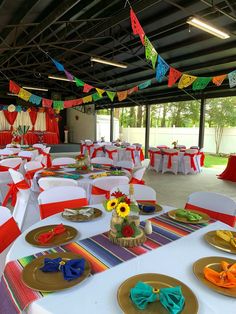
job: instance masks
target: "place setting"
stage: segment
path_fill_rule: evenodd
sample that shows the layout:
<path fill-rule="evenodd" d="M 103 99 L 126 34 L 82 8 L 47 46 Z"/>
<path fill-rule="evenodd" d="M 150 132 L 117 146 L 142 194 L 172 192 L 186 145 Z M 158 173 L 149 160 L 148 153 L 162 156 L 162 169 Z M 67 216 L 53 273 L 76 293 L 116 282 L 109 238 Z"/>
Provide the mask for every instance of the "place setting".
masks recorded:
<path fill-rule="evenodd" d="M 210 219 L 209 215 L 206 214 L 202 212 L 195 210 L 176 209 L 168 212 L 168 217 L 174 220 L 182 223 L 191 224 L 201 224 L 208 223 Z"/>
<path fill-rule="evenodd" d="M 61 213 L 61 215 L 64 219 L 75 222 L 87 222 L 93 220 L 102 216 L 102 212 L 100 209 L 93 207 L 82 207 L 78 208 L 75 208 L 71 209 L 67 208 Z"/>

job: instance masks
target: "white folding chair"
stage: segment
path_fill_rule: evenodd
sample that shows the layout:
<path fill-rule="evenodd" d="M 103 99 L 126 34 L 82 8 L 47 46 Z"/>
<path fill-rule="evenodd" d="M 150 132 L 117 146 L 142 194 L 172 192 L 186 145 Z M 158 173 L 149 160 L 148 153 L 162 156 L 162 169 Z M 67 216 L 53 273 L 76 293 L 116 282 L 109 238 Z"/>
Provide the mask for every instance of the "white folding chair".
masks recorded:
<path fill-rule="evenodd" d="M 142 167 L 134 169 L 132 173 L 132 177 L 130 181 L 130 183 L 137 184 L 145 184 L 145 183 L 143 179 L 144 174 L 145 174 L 146 169 L 145 167 Z"/>
<path fill-rule="evenodd" d="M 116 146 L 110 145 L 106 145 L 105 148 L 105 157 L 112 159 L 114 162 L 114 163 L 118 161 L 118 151 Z"/>
<path fill-rule="evenodd" d="M 109 198 L 109 193 L 111 189 L 115 186 L 122 184 L 128 184 L 129 180 L 129 178 L 125 176 L 111 176 L 107 177 L 103 177 L 95 179 L 93 181 L 91 189 L 90 204 L 95 204 L 103 202 L 106 198 Z"/>
<path fill-rule="evenodd" d="M 14 152 L 12 148 L 3 148 L 5 149 L 0 149 L 0 156 L 5 156 L 14 155 Z"/>
<path fill-rule="evenodd" d="M 185 175 L 189 173 L 194 174 L 198 173 L 200 172 L 198 162 L 198 150 L 194 149 L 186 149 L 183 156 L 182 161 L 183 165 L 182 166 L 183 172 Z"/>
<path fill-rule="evenodd" d="M 191 209 L 200 211 L 207 214 L 214 219 L 219 220 L 233 227 L 235 226 L 236 220 L 236 204 L 234 200 L 222 194 L 211 192 L 194 192 L 188 196 L 187 202 L 184 208 L 191 210 Z"/>
<path fill-rule="evenodd" d="M 38 190 L 36 186 L 34 186 L 34 182 L 33 178 L 36 172 L 42 170 L 44 168 L 42 164 L 40 162 L 36 161 L 29 161 L 24 164 L 25 174 L 25 178 L 29 181 L 31 186 L 31 190 L 35 191 L 39 191 Z"/>
<path fill-rule="evenodd" d="M 38 157 L 38 152 L 37 150 L 33 151 L 25 151 L 23 150 L 19 152 L 18 156 L 24 158 L 28 161 L 34 160 L 37 155 Z"/>
<path fill-rule="evenodd" d="M 91 158 L 101 157 L 105 157 L 105 155 L 103 146 L 96 144 L 94 144 L 93 147 L 93 149 L 91 153 Z"/>
<path fill-rule="evenodd" d="M 86 197 L 86 192 L 83 188 L 76 186 L 58 186 L 43 192 L 39 194 L 38 201 L 40 210 L 40 214 L 41 220 L 49 216 L 62 212 L 66 208 L 77 208 L 88 205 L 88 201 Z"/>
<path fill-rule="evenodd" d="M 25 180 L 23 175 L 19 172 L 9 168 L 9 172 L 12 178 L 13 182 L 16 187 L 18 191 L 16 195 L 16 202 L 14 206 L 13 215 L 13 217 L 17 223 L 19 228 L 22 229 L 23 224 L 27 207 L 29 201 L 30 195 L 30 187 Z"/>
<path fill-rule="evenodd" d="M 32 145 L 34 148 L 39 148 L 43 150 L 47 147 L 43 144 L 39 143 L 36 143 Z"/>
<path fill-rule="evenodd" d="M 91 164 L 97 164 L 107 166 L 112 166 L 113 164 L 113 160 L 109 158 L 105 157 L 96 157 L 91 159 Z"/>
<path fill-rule="evenodd" d="M 133 161 L 128 161 L 123 160 L 115 162 L 114 166 L 116 167 L 120 167 L 129 171 L 130 171 L 134 168 L 134 164 Z"/>
<path fill-rule="evenodd" d="M 134 192 L 134 197 L 137 202 L 147 202 L 156 203 L 156 193 L 154 189 L 148 186 L 144 185 L 137 184 L 133 184 Z M 119 191 L 129 196 L 130 184 L 122 184 L 115 186 L 110 192 L 111 197 L 113 193 Z"/>
<path fill-rule="evenodd" d="M 160 149 L 158 149 L 160 148 L 150 147 L 148 151 L 149 152 L 150 160 L 150 169 L 153 169 L 157 171 L 158 172 L 162 171 L 163 159 L 162 153 Z"/>
<path fill-rule="evenodd" d="M 56 165 L 61 166 L 71 164 L 75 164 L 76 162 L 75 158 L 67 157 L 59 157 L 61 158 L 56 158 L 52 160 L 52 165 L 54 166 L 58 166 Z"/>
<path fill-rule="evenodd" d="M 51 159 L 50 152 L 51 147 L 46 147 L 43 151 L 42 153 L 43 157 L 42 161 L 41 161 L 43 165 L 45 165 L 47 167 L 51 167 L 52 163 Z"/>
<path fill-rule="evenodd" d="M 131 146 L 127 146 L 125 149 L 124 160 L 131 161 L 135 164 L 135 153 L 136 149 L 135 145 L 129 145 Z"/>
<path fill-rule="evenodd" d="M 142 167 L 145 167 L 147 170 L 150 166 L 150 159 L 146 158 L 142 161 L 141 162 Z"/>
<path fill-rule="evenodd" d="M 46 178 L 41 178 L 38 180 L 38 184 L 40 188 L 41 191 L 43 191 L 54 188 L 54 187 L 63 186 L 73 186 L 77 187 L 78 185 L 76 180 L 68 178 L 50 177 L 44 177 Z"/>
<path fill-rule="evenodd" d="M 163 149 L 163 158 L 162 173 L 169 172 L 173 172 L 171 173 L 177 174 L 178 170 L 178 163 L 179 159 L 178 154 L 178 150 L 172 149 Z"/>
<path fill-rule="evenodd" d="M 6 207 L 0 206 L 0 252 L 1 254 L 21 233 L 21 232 L 15 220 L 12 216 L 10 210 Z"/>

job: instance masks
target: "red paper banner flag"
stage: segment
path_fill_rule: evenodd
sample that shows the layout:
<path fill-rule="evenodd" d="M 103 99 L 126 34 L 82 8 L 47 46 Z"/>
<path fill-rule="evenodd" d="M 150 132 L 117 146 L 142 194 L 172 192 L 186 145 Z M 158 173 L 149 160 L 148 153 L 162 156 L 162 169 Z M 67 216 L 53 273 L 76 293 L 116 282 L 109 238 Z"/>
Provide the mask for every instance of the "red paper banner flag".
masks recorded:
<path fill-rule="evenodd" d="M 10 80 L 9 83 L 9 91 L 15 94 L 18 94 L 20 91 L 21 87 L 14 82 L 15 81 Z"/>
<path fill-rule="evenodd" d="M 145 45 L 145 43 L 144 39 L 145 33 L 138 20 L 133 10 L 131 8 L 130 12 L 131 26 L 132 26 L 133 34 L 135 35 L 139 35 L 141 40 L 142 44 Z"/>
<path fill-rule="evenodd" d="M 137 92 L 138 90 L 138 86 L 134 86 L 134 87 L 129 89 L 128 91 L 127 89 L 127 94 L 130 95 L 134 92 Z"/>
<path fill-rule="evenodd" d="M 172 87 L 177 81 L 180 77 L 181 77 L 182 73 L 174 68 L 170 67 L 169 73 L 168 86 L 168 87 Z"/>
<path fill-rule="evenodd" d="M 73 106 L 74 104 L 74 100 L 67 100 L 65 101 L 64 102 L 64 108 L 69 108 Z"/>
<path fill-rule="evenodd" d="M 216 86 L 220 86 L 226 77 L 228 75 L 226 74 L 222 75 L 213 77 L 212 81 Z"/>
<path fill-rule="evenodd" d="M 94 88 L 94 87 L 90 85 L 85 83 L 84 87 L 83 88 L 83 92 L 87 93 L 88 92 L 92 89 Z"/>
<path fill-rule="evenodd" d="M 42 106 L 45 107 L 50 108 L 52 105 L 53 101 L 50 99 L 43 98 L 42 101 Z"/>
<path fill-rule="evenodd" d="M 119 101 L 122 101 L 126 99 L 128 94 L 127 91 L 128 90 L 124 91 L 117 92 L 117 96 Z"/>

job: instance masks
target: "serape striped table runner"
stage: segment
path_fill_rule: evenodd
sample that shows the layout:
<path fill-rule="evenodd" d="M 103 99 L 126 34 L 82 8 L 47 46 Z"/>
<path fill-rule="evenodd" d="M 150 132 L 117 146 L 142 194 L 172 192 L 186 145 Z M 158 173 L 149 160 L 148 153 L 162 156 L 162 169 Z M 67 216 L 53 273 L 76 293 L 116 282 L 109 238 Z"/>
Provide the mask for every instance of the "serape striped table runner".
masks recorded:
<path fill-rule="evenodd" d="M 0 284 L 0 314 L 10 314 L 21 313 L 29 304 L 38 299 L 48 294 L 35 291 L 25 286 L 21 279 L 21 274 L 24 267 L 37 257 L 51 253 L 58 252 L 64 252 L 68 251 L 82 255 L 86 259 L 90 262 L 92 270 L 91 274 L 93 275 L 148 252 L 159 247 L 167 244 L 191 233 L 205 226 L 207 224 L 183 224 L 169 219 L 167 214 L 166 214 L 149 219 L 152 223 L 153 230 L 152 234 L 147 236 L 146 242 L 142 245 L 138 247 L 126 248 L 118 246 L 110 242 L 107 232 L 89 238 L 74 242 L 26 257 L 20 259 L 15 261 L 10 261 L 6 266 Z M 144 227 L 145 222 L 141 222 L 141 226 Z M 210 223 L 214 221 L 211 219 Z"/>

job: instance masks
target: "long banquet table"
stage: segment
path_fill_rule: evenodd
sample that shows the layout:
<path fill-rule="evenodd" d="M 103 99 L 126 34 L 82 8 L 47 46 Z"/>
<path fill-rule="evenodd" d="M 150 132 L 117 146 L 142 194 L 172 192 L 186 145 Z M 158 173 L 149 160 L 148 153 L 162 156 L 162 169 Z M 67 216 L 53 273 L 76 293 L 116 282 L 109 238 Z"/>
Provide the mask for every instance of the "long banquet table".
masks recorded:
<path fill-rule="evenodd" d="M 41 136 L 41 139 L 43 143 L 50 144 L 59 144 L 59 139 L 57 134 L 53 132 L 43 132 Z M 36 132 L 29 131 L 24 137 L 25 138 L 25 142 L 30 145 L 40 142 L 39 136 L 36 130 Z M 6 145 L 12 142 L 12 136 L 11 131 L 0 131 L 0 145 Z"/>
<path fill-rule="evenodd" d="M 217 221 L 206 226 L 190 234 L 163 246 L 102 272 L 88 278 L 87 280 L 76 286 L 67 290 L 52 293 L 32 303 L 28 308 L 27 313 L 34 314 L 63 314 L 67 313 L 74 314 L 82 313 L 89 314 L 93 313 L 106 314 L 115 314 L 122 313 L 117 301 L 117 291 L 122 282 L 134 275 L 142 273 L 159 273 L 174 277 L 180 280 L 189 286 L 195 294 L 199 303 L 199 314 L 235 314 L 235 299 L 221 295 L 209 289 L 196 279 L 193 273 L 192 268 L 193 263 L 202 257 L 211 256 L 219 256 L 233 258 L 233 256 L 218 250 L 210 246 L 204 241 L 203 236 L 207 231 L 218 229 L 230 229 L 226 224 Z M 96 220 L 85 223 L 75 223 L 65 220 L 58 214 L 43 220 L 32 226 L 21 235 L 15 242 L 8 253 L 6 261 L 7 262 L 42 251 L 42 248 L 37 248 L 30 245 L 24 240 L 26 233 L 35 228 L 43 225 L 63 223 L 75 227 L 80 232 L 79 239 L 83 239 L 108 230 L 111 214 L 104 212 L 101 205 L 92 205 L 103 210 L 104 214 Z M 169 206 L 163 206 L 165 212 L 171 209 Z M 141 219 L 147 219 L 147 216 L 141 216 Z"/>

